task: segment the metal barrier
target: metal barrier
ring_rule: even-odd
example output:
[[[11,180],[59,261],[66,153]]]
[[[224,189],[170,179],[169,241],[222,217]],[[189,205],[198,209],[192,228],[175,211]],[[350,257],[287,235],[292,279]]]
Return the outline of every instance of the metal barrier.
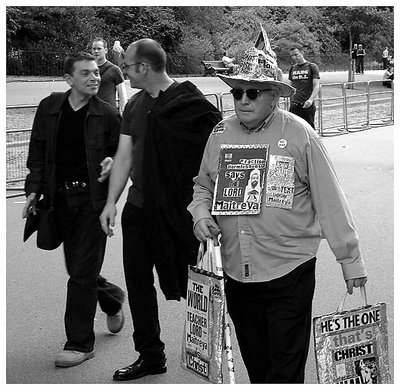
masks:
[[[392,87],[389,91],[375,90],[371,87],[374,84],[382,85],[382,80],[373,80],[365,82],[352,82],[340,83],[320,84],[318,96],[315,100],[316,108],[316,131],[322,136],[336,135],[363,130],[376,126],[383,126],[393,124],[394,120],[394,85],[392,79]],[[219,93],[219,108],[224,117],[229,113],[234,111],[233,100],[224,98],[231,95],[229,92]],[[290,106],[290,98],[281,98],[278,105],[283,109],[288,110]],[[365,115],[361,121],[360,116],[356,109],[350,111],[349,108],[361,108],[365,109]],[[357,93],[357,89],[365,83],[365,89],[362,93]],[[323,90],[330,89],[329,97],[324,97]],[[338,92],[337,96],[332,96],[336,89]],[[355,119],[353,119],[353,114],[357,114]],[[375,117],[371,114],[378,113]]]
[[[317,131],[322,136],[334,135],[347,133],[369,129],[374,126],[382,126],[394,124],[394,82],[392,81],[392,87],[389,91],[375,90],[371,87],[375,84],[382,86],[383,80],[372,80],[366,81],[339,83],[321,84],[316,102],[318,118],[317,122]],[[323,90],[327,88],[333,90],[336,88],[340,93],[336,96],[325,98],[323,96]],[[362,118],[360,121],[360,114]]]
[[[316,117],[316,131],[322,136],[343,134],[368,129],[374,126],[382,126],[394,124],[394,83],[392,79],[391,91],[375,91],[370,87],[374,83],[382,83],[382,79],[367,82],[353,82],[343,83],[321,84],[316,104],[317,108]],[[6,182],[7,198],[23,195],[23,183],[28,172],[26,164],[31,129],[16,129],[14,130],[6,130]],[[224,117],[235,111],[230,92],[205,94],[206,98],[219,109]],[[352,119],[353,110],[349,110],[349,108],[365,109],[365,116],[362,121]],[[37,105],[6,106],[6,110],[36,109]],[[326,88],[337,89],[339,95],[324,98],[322,93]],[[278,105],[283,109],[288,110],[290,103],[288,98],[281,98]],[[366,84],[365,90],[361,93],[353,93],[355,88],[362,84]],[[378,117],[374,115],[377,111],[375,106],[379,106]]]

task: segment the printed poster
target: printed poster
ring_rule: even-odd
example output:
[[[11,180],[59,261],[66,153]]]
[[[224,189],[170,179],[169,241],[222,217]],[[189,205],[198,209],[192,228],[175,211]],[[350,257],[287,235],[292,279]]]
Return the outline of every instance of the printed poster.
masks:
[[[220,151],[218,172],[216,182],[212,210],[212,215],[235,215],[260,214],[261,200],[265,181],[269,146],[268,144],[245,145],[229,145],[223,144]]]
[[[181,364],[187,369],[212,383],[222,383],[223,321],[223,317],[225,309],[221,286],[223,282],[223,278],[214,274],[200,270],[195,267],[189,266],[185,319],[185,324],[182,353]]]
[[[295,178],[294,173],[294,158],[289,156],[274,155],[270,155],[269,160],[269,167],[267,176],[266,195],[266,206],[287,209],[291,209],[293,205],[294,192],[295,188],[294,182]]]
[[[319,383],[356,384],[369,384],[390,383],[390,377],[387,338],[386,304],[377,304],[355,310],[322,316],[314,319],[314,339]]]

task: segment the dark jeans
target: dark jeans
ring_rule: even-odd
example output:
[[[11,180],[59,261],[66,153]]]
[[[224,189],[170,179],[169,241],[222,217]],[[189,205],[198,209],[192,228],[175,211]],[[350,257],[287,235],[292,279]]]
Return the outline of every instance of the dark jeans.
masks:
[[[315,119],[316,106],[313,104],[308,108],[303,108],[301,103],[295,103],[291,102],[289,111],[297,115],[305,120],[315,129],[314,119]]]
[[[145,231],[145,224],[146,216],[142,208],[138,208],[127,202],[123,210],[121,218],[123,237],[123,259],[128,298],[130,308],[134,327],[133,338],[135,349],[143,358],[147,358],[154,361],[158,361],[165,358],[164,350],[166,345],[160,340],[160,327],[158,311],[157,294],[154,284],[154,263],[149,252],[150,245],[157,245]]]
[[[364,74],[364,58],[359,58],[357,61],[357,66],[356,73],[363,74]]]
[[[110,283],[99,275],[103,261],[106,242],[106,236],[101,228],[99,217],[101,211],[93,210],[90,193],[85,189],[58,190],[55,202],[58,222],[63,241],[66,268],[69,275],[67,290],[66,310],[64,319],[67,339],[64,349],[85,352],[93,350],[95,339],[93,327],[95,314],[98,300],[101,308],[108,315],[114,315],[120,310],[124,297],[123,291],[117,286]]]
[[[234,325],[242,357],[248,372],[250,383],[304,383],[304,373],[308,352],[311,328],[312,302],[315,284],[315,258],[298,267],[288,274],[282,277],[268,282],[246,283],[238,282],[228,277],[226,285],[226,295],[229,314]]]

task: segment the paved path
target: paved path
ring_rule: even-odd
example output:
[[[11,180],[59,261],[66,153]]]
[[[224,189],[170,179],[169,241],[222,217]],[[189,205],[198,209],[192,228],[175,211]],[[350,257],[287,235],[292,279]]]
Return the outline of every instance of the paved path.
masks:
[[[6,226],[7,240],[7,314],[6,377],[7,383],[22,384],[50,383],[55,384],[90,383],[111,384],[113,371],[136,360],[131,338],[132,324],[126,304],[127,323],[119,335],[112,335],[107,332],[104,314],[98,309],[95,325],[96,338],[96,356],[82,365],[67,369],[55,369],[54,356],[63,346],[65,339],[63,321],[67,275],[63,263],[62,250],[47,252],[36,249],[33,237],[26,244],[22,243],[23,222],[21,218],[23,198],[15,198],[6,200],[7,222]],[[334,162],[341,182],[351,205],[369,275],[367,290],[369,303],[386,302],[388,306],[391,365],[393,371],[394,268],[393,259],[393,134],[394,126],[377,128],[338,137],[324,138],[324,142]],[[204,382],[181,368],[179,364],[183,324],[184,302],[167,302],[160,293],[159,297],[162,332],[168,358],[168,373],[139,379],[135,384],[184,384]],[[318,253],[317,272],[317,283],[314,304],[314,316],[335,311],[345,291],[340,269],[324,240]],[[108,243],[106,259],[102,274],[106,277],[124,287],[124,282],[121,257],[121,233],[119,219],[115,235]],[[237,383],[248,383],[247,376],[233,335]],[[306,373],[306,383],[316,383],[315,360],[311,348]],[[347,302],[349,308],[361,305],[361,300],[357,291]],[[119,203],[119,213],[121,211],[125,195]]]
[[[59,81],[18,82],[7,82],[6,87],[7,105],[38,104],[41,99],[53,92],[61,92],[65,91],[69,88],[66,82],[59,79]],[[195,77],[187,78],[183,77],[177,79],[178,81],[189,80],[193,82],[203,93],[229,92],[230,88],[221,80],[217,77]],[[321,83],[343,83],[348,81],[348,72],[321,72]],[[374,80],[382,80],[384,71],[382,70],[374,70],[370,71],[366,71],[364,75],[355,75],[355,82]],[[125,81],[126,85],[128,97],[131,97],[137,90],[130,87],[129,81]],[[284,74],[284,80],[287,81],[287,74]]]

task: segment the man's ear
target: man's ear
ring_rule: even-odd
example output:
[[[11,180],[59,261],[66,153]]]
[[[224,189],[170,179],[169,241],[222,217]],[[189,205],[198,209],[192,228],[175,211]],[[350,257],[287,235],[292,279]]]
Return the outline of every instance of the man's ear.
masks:
[[[69,74],[68,73],[64,74],[64,78],[63,76],[64,80],[68,83],[68,85],[72,86],[73,82],[72,80],[72,76]]]

